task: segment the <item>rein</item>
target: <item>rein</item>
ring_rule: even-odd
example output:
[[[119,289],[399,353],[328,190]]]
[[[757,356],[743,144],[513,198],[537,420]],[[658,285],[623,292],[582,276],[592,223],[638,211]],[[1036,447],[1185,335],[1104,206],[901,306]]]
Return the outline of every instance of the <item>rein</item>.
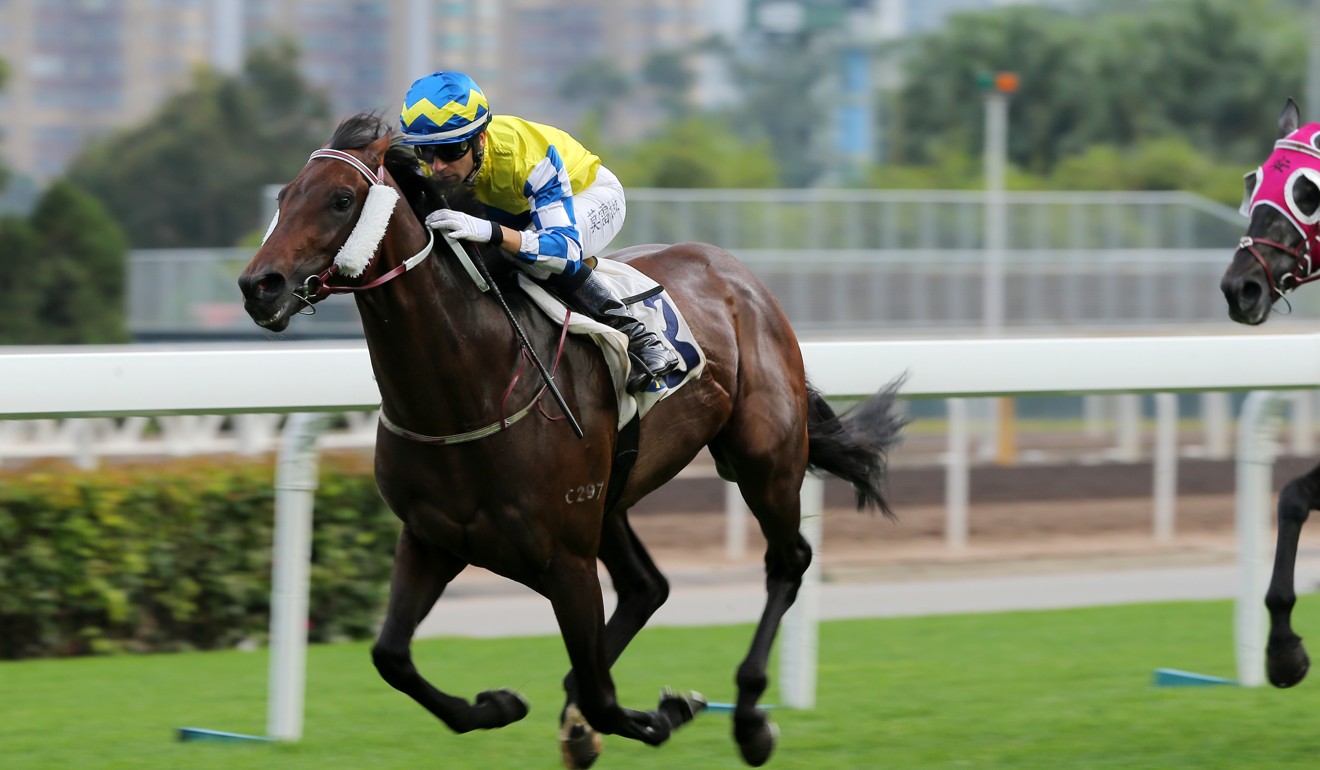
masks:
[[[528,354],[525,348],[522,356],[523,362],[515,373],[501,400],[500,419],[481,428],[462,433],[443,436],[431,436],[410,431],[398,425],[387,417],[382,406],[379,415],[380,422],[387,429],[396,435],[414,442],[439,446],[465,443],[489,436],[508,428],[528,415],[539,403],[542,397],[549,388],[549,384],[543,384],[529,403],[517,412],[507,418],[503,416],[506,403],[521,376]],[[566,341],[569,325],[569,315],[565,315],[551,372],[557,371],[557,365],[562,355]],[[567,419],[564,417],[552,417],[545,413],[542,406],[542,414],[552,421]]]
[[[312,153],[308,161],[324,158],[347,162],[362,174],[370,186],[367,200],[357,222],[331,266],[319,273],[308,277],[293,293],[315,313],[313,304],[333,294],[360,292],[380,286],[414,268],[432,253],[435,240],[434,232],[427,227],[428,241],[422,250],[385,273],[366,283],[357,285],[331,284],[330,280],[341,272],[352,277],[365,273],[377,255],[398,198],[398,192],[386,183],[383,163],[375,172],[353,154],[324,147]],[[501,400],[499,420],[476,430],[442,436],[430,436],[405,429],[387,417],[383,403],[379,411],[379,421],[387,430],[407,440],[430,445],[449,445],[475,441],[506,429],[527,416],[551,386],[550,376],[527,405],[509,417],[504,416],[505,404],[521,377],[525,360],[518,367]],[[566,343],[569,319],[566,314],[553,364],[556,370]],[[524,339],[523,360],[530,356],[540,365]],[[278,210],[266,233],[267,239],[278,222]],[[571,420],[571,413],[555,390],[567,417]],[[451,239],[451,246],[460,257],[466,257]],[[576,432],[581,436],[580,428],[572,421]],[[510,315],[520,336],[521,330]],[[470,275],[473,269],[464,263]],[[549,420],[565,419],[547,416]],[[477,281],[483,291],[488,289]]]

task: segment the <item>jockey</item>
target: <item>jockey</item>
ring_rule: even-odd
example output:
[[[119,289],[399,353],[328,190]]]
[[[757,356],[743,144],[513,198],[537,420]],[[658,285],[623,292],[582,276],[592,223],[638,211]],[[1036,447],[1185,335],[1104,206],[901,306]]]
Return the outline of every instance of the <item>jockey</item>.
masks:
[[[573,308],[627,335],[634,371],[627,384],[628,392],[638,392],[674,369],[679,358],[640,322],[584,259],[599,255],[622,227],[626,209],[624,191],[617,177],[575,139],[559,129],[507,115],[492,116],[485,96],[470,76],[455,72],[437,72],[415,81],[405,96],[401,114],[402,144],[415,146],[421,164],[443,184],[472,186],[476,199],[485,205],[486,220],[444,208],[426,218],[427,226],[447,232],[452,238],[496,245],[532,277],[542,281]]]

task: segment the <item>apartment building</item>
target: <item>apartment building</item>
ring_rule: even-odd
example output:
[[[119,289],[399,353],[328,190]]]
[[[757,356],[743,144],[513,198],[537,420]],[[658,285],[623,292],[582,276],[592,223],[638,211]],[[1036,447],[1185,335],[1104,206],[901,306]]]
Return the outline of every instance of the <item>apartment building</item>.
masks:
[[[0,153],[11,170],[42,183],[61,174],[86,142],[146,119],[167,95],[188,85],[196,68],[206,66],[233,73],[240,68],[244,52],[284,35],[296,40],[303,53],[301,68],[307,80],[325,89],[337,114],[372,108],[394,111],[411,81],[436,69],[463,69],[480,82],[496,108],[573,129],[580,118],[580,105],[566,104],[559,94],[562,77],[585,60],[607,59],[626,71],[635,70],[654,50],[689,45],[710,35],[710,19],[728,19],[730,3],[740,7],[746,0],[0,0],[0,57],[9,62],[10,78],[0,97]]]

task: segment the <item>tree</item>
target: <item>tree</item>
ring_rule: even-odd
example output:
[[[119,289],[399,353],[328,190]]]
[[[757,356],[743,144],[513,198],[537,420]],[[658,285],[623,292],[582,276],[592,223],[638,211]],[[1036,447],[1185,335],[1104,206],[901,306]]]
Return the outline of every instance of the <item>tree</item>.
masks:
[[[1125,145],[1162,136],[1180,136],[1201,152],[1246,163],[1271,142],[1273,123],[1284,98],[1300,91],[1302,68],[1296,64],[1296,51],[1306,49],[1305,28],[1280,0],[1167,0],[1157,3],[1092,3],[1076,14],[1021,6],[953,16],[944,29],[907,45],[906,83],[897,99],[892,161],[926,163],[951,145],[980,155],[984,112],[976,76],[1001,69],[1018,72],[1023,87],[1010,101],[1010,160],[1024,169],[1045,175],[1057,162],[1094,144]]]
[[[0,218],[0,344],[33,344],[39,341],[41,323],[37,315],[48,285],[46,265],[40,259],[41,242],[38,234],[27,219],[16,217]]]
[[[1086,190],[1158,190],[1181,189],[1236,207],[1242,196],[1241,169],[1237,164],[1218,162],[1181,137],[1168,136],[1138,142],[1128,146],[1092,145],[1085,152],[1062,159],[1041,186],[1051,189]]]
[[[0,92],[4,91],[6,86],[9,74],[8,64],[4,59],[0,59]],[[3,191],[7,185],[9,173],[3,162],[0,162],[0,191]]]
[[[237,243],[245,233],[261,226],[261,187],[293,178],[305,162],[308,153],[324,142],[330,132],[328,103],[323,94],[312,89],[297,72],[297,47],[287,42],[251,52],[240,76],[228,77],[206,68],[197,71],[192,88],[167,100],[149,121],[88,148],[73,165],[69,178],[100,199],[125,229],[134,247],[222,246]]]
[[[11,344],[88,344],[124,342],[128,340],[123,312],[127,246],[123,232],[98,201],[67,181],[56,181],[41,196],[29,222],[12,218],[0,222],[0,342]]]
[[[642,80],[653,89],[662,108],[671,119],[680,119],[686,115],[689,109],[688,96],[696,77],[687,64],[689,54],[683,51],[670,49],[653,52],[647,59],[641,71]]]
[[[561,81],[558,93],[567,101],[580,104],[595,117],[595,124],[602,129],[608,125],[614,106],[629,93],[631,86],[629,78],[611,59],[594,59],[582,63],[569,72]]]
[[[768,41],[760,55],[750,60],[730,59],[730,70],[744,97],[742,104],[731,113],[732,123],[741,135],[751,141],[767,139],[780,168],[781,183],[790,186],[803,186],[811,183],[824,171],[818,162],[817,130],[829,113],[820,84],[826,76],[828,61],[805,40]]]
[[[1084,29],[1076,20],[1056,11],[1037,8],[1015,7],[995,12],[954,15],[942,32],[911,42],[905,71],[907,80],[898,100],[897,128],[893,141],[896,153],[892,160],[909,163],[930,161],[951,148],[980,153],[984,107],[977,79],[987,73],[1009,69],[1020,74],[1021,90],[1011,98],[1010,158],[1018,165],[1038,170],[1049,167],[1068,144],[1081,145],[1073,133],[1085,125],[1092,99],[1095,61],[1085,46]]]
[[[606,163],[628,187],[696,188],[762,188],[775,186],[779,181],[774,156],[767,141],[747,142],[731,129],[726,122],[713,116],[701,116],[666,124],[656,136],[608,154]]]

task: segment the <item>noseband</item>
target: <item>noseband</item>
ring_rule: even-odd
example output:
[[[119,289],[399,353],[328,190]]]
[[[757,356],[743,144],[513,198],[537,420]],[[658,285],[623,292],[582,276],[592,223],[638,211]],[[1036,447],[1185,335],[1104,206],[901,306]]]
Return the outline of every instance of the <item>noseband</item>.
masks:
[[[1286,292],[1303,284],[1320,280],[1320,273],[1316,273],[1311,251],[1312,239],[1320,241],[1320,235],[1304,238],[1301,247],[1293,248],[1278,242],[1247,236],[1240,239],[1238,245],[1239,250],[1246,250],[1258,263],[1265,275],[1269,284],[1271,301],[1283,297]],[[1292,270],[1281,275],[1277,282],[1266,261],[1255,246],[1264,245],[1287,254],[1293,258],[1294,266]]]
[[[368,197],[359,218],[332,265],[319,273],[310,276],[293,293],[311,308],[317,302],[333,294],[358,292],[377,287],[412,269],[430,254],[434,245],[434,233],[427,227],[428,242],[422,250],[387,272],[364,284],[350,285],[332,285],[329,281],[341,271],[350,276],[361,275],[369,268],[380,248],[388,223],[398,199],[398,191],[385,183],[384,165],[374,172],[356,157],[344,151],[324,148],[311,153],[308,163],[321,157],[348,163],[361,173],[370,185]],[[273,230],[278,220],[278,211],[267,234]]]

